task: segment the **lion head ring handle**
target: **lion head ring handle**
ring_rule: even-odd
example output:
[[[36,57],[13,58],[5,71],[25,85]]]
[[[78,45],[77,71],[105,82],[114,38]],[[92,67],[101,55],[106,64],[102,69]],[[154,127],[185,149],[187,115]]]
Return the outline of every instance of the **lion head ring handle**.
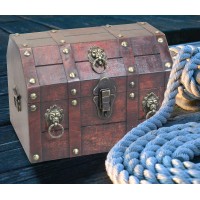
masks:
[[[49,109],[46,110],[45,117],[48,127],[48,132],[52,139],[53,138],[58,138],[62,137],[62,136],[64,133],[64,128],[61,124],[62,121],[64,116],[63,109],[60,108],[56,105],[51,106]],[[56,131],[59,134],[55,134]]]
[[[155,114],[158,109],[159,103],[159,97],[157,96],[152,92],[151,92],[145,96],[142,103],[144,112],[146,113],[146,119],[147,119],[151,117]]]
[[[97,73],[104,73],[107,68],[107,57],[104,50],[102,48],[98,47],[91,47],[88,51],[88,57],[89,61],[92,65],[92,69]]]

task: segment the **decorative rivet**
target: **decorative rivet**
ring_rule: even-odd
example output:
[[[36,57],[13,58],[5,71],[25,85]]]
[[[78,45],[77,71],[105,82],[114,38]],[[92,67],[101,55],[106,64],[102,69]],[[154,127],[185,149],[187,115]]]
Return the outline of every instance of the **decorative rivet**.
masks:
[[[147,23],[145,22],[140,22],[140,24],[145,25]]]
[[[170,68],[171,68],[172,64],[170,62],[166,62],[165,65],[165,67]]]
[[[70,78],[75,78],[76,76],[77,75],[73,72],[72,71],[69,75]]]
[[[33,160],[38,161],[40,157],[38,154],[34,154],[36,155],[33,155]]]
[[[34,78],[30,78],[29,81],[29,83],[34,84],[36,83],[36,80]]]
[[[132,81],[133,82],[129,82],[131,83],[129,84],[132,89],[135,85],[136,84]]]
[[[21,45],[24,47],[26,47],[29,46],[25,43]]]
[[[122,34],[118,34],[119,39],[120,38],[124,36]]]
[[[164,41],[164,39],[160,37],[160,39],[159,37],[157,41],[160,43],[163,43]]]
[[[128,70],[131,74],[132,73],[136,70],[135,69],[132,65],[132,67],[129,67]]]
[[[199,65],[197,67],[200,71],[200,65]]]
[[[132,100],[133,99],[135,98],[135,94],[134,93],[130,93],[129,96]]]
[[[56,33],[58,31],[56,30],[51,30],[52,33]]]
[[[191,60],[188,58],[185,60],[189,62]]]
[[[76,89],[72,89],[71,92],[72,95],[76,95],[77,91]]]
[[[126,47],[128,46],[128,43],[125,41],[124,40],[121,44],[121,46]]]
[[[63,48],[63,53],[66,54],[70,53],[69,52],[69,49],[65,48],[64,50]]]
[[[34,100],[37,98],[37,94],[35,93],[31,93],[30,96],[31,99]]]
[[[74,150],[73,148],[73,152],[75,155],[79,154],[79,149],[75,148]]]
[[[78,103],[78,101],[76,100],[72,100],[71,104],[74,106],[76,106]]]
[[[64,44],[65,42],[65,40],[60,40],[60,43]]]
[[[16,37],[20,35],[19,33],[16,33],[14,34]]]
[[[111,27],[111,25],[107,24],[106,26],[107,28]]]
[[[31,105],[30,110],[33,112],[37,110],[37,106],[35,105]]]
[[[28,57],[29,56],[31,55],[31,52],[27,50],[24,52],[24,56]]]
[[[156,34],[160,33],[160,31],[155,31]]]

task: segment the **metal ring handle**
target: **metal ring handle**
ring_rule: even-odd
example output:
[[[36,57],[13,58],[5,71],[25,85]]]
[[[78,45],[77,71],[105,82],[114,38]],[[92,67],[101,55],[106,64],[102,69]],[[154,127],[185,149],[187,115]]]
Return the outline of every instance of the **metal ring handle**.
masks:
[[[97,61],[98,63],[99,58],[96,58],[93,62],[93,69],[98,73],[103,73],[105,70],[107,66],[107,62],[106,59],[102,58],[100,59],[103,61],[104,65],[100,66],[102,68],[103,66],[103,70],[99,71],[96,69],[98,69],[96,65]]]
[[[51,124],[48,129],[48,131],[49,135],[53,138],[61,138],[64,133],[64,129],[62,125],[58,123],[56,124]],[[56,136],[52,134],[52,131],[54,127],[55,127],[58,126],[61,128],[61,134],[60,134]]]
[[[149,111],[146,115],[146,119],[148,119],[153,116],[156,112],[156,110],[151,110],[153,111]]]

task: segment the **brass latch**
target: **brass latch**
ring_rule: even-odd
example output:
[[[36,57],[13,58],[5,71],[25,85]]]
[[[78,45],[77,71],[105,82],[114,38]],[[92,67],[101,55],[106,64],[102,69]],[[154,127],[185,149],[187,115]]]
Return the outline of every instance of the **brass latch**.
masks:
[[[106,119],[110,117],[112,113],[112,108],[115,97],[116,88],[114,82],[110,79],[105,77],[101,79],[98,84],[94,89],[93,94],[95,95],[93,101],[94,99],[95,104],[97,108],[98,116],[102,119]]]
[[[22,111],[21,110],[21,95],[19,95],[19,94],[16,87],[13,88],[14,96],[14,104],[17,109],[18,112]]]
[[[99,99],[100,97],[100,105],[99,105],[101,110],[105,113],[110,111],[111,110],[110,99],[110,89],[102,89],[100,92]]]

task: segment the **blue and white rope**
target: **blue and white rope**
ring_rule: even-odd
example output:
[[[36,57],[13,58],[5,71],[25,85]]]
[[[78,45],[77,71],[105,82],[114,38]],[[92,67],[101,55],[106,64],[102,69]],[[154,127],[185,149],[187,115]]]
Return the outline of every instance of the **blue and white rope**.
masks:
[[[194,71],[198,69],[198,65],[200,65],[200,49],[188,45],[178,47],[181,49],[173,65],[170,75],[166,91],[165,90],[164,100],[161,107],[157,113],[153,116],[128,132],[108,153],[106,162],[105,162],[107,173],[113,183],[135,184],[138,183],[144,184],[149,183],[200,183],[200,164],[196,164],[189,161],[195,157],[200,155],[200,124],[193,122],[166,127],[161,128],[168,120],[173,110],[175,103],[175,98],[182,83],[188,92],[198,97],[200,96],[200,86],[196,84],[194,77]]]

